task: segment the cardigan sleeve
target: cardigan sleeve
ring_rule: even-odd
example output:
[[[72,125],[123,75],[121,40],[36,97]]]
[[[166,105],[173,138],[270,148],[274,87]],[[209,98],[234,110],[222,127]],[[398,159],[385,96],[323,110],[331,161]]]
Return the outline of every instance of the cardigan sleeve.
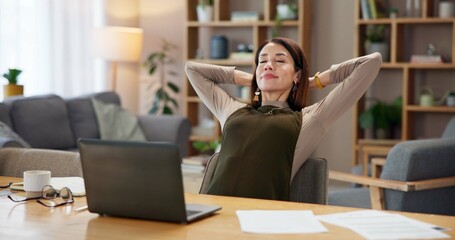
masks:
[[[380,69],[382,58],[378,52],[368,55],[352,59],[336,65],[332,65],[330,69],[330,79],[332,83],[339,83],[324,99],[308,107],[302,109],[302,125],[297,143],[293,162],[291,178],[292,179],[300,167],[306,160],[318,145],[320,141],[329,128],[338,118],[355,104],[366,91],[375,79]]]
[[[247,105],[239,101],[231,96],[223,89],[218,84],[234,84],[234,73],[235,67],[226,67],[189,61],[186,63],[185,70],[189,80],[194,89],[201,100],[220,122],[221,128],[223,128],[226,120],[233,112]]]
[[[331,68],[330,77],[331,81],[336,83],[339,82],[338,86],[334,89],[322,100],[308,108],[306,112],[313,115],[320,123],[324,128],[325,132],[333,123],[333,122],[355,104],[366,91],[375,79],[379,71],[383,59],[379,53],[374,53],[361,57],[352,59],[337,65],[333,65]]]

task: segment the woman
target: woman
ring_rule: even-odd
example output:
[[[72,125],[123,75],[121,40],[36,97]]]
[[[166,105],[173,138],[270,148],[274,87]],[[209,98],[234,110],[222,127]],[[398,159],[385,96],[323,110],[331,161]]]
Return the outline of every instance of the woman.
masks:
[[[190,62],[186,63],[186,72],[193,87],[203,102],[219,120],[223,130],[221,148],[217,164],[208,190],[210,194],[281,200],[289,200],[290,184],[296,172],[317,146],[329,127],[362,96],[376,77],[381,65],[381,55],[377,53],[347,61],[333,66],[328,70],[309,78],[307,62],[301,48],[292,40],[284,38],[275,38],[262,44],[258,49],[255,56],[256,70],[253,75],[227,67]],[[251,86],[251,104],[245,104],[228,95],[218,84],[231,84]],[[310,106],[305,106],[308,89],[321,88],[334,83],[341,83],[322,100]]]

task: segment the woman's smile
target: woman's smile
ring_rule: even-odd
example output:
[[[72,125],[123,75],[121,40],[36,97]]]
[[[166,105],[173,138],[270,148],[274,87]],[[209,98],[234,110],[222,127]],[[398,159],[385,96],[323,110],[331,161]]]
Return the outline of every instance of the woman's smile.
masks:
[[[278,77],[278,76],[272,73],[263,73],[261,77],[261,78],[266,80],[269,79],[273,79]]]

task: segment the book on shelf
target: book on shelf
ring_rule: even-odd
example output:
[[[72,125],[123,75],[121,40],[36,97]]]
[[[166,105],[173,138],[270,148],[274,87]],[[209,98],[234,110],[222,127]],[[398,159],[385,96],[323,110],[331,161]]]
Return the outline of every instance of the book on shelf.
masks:
[[[362,18],[363,20],[367,20],[371,18],[369,12],[368,0],[361,0],[360,5],[361,3],[361,8]]]
[[[428,63],[435,64],[439,64],[443,63],[442,57],[439,55],[419,55],[415,54],[411,56],[411,63],[419,63],[430,64]]]
[[[368,3],[371,19],[377,19],[377,13],[376,4],[375,0],[368,0]]]
[[[231,13],[231,21],[234,22],[240,22],[255,21],[259,21],[260,17],[260,16],[258,12],[250,11],[234,11],[232,12]]]
[[[204,172],[205,170],[205,168],[210,157],[209,155],[195,155],[197,156],[192,156],[183,158],[182,161],[182,169],[187,171],[196,172]]]
[[[230,55],[229,59],[234,60],[240,60],[249,61],[253,62],[254,58],[254,53],[250,52],[231,52]]]
[[[199,166],[206,166],[208,161],[210,157],[209,155],[195,155],[197,156],[192,156],[183,158],[182,160],[182,164],[188,165]]]

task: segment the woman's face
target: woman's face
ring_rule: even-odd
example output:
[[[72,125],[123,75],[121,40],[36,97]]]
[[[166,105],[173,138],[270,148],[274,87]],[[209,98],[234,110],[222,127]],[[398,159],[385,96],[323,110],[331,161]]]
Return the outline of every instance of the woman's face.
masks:
[[[297,81],[297,74],[294,69],[294,62],[292,57],[288,51],[282,45],[275,43],[268,43],[261,51],[259,55],[258,64],[256,71],[256,79],[259,89],[264,92],[275,92],[279,94],[283,93],[287,90],[291,89],[293,81]]]

